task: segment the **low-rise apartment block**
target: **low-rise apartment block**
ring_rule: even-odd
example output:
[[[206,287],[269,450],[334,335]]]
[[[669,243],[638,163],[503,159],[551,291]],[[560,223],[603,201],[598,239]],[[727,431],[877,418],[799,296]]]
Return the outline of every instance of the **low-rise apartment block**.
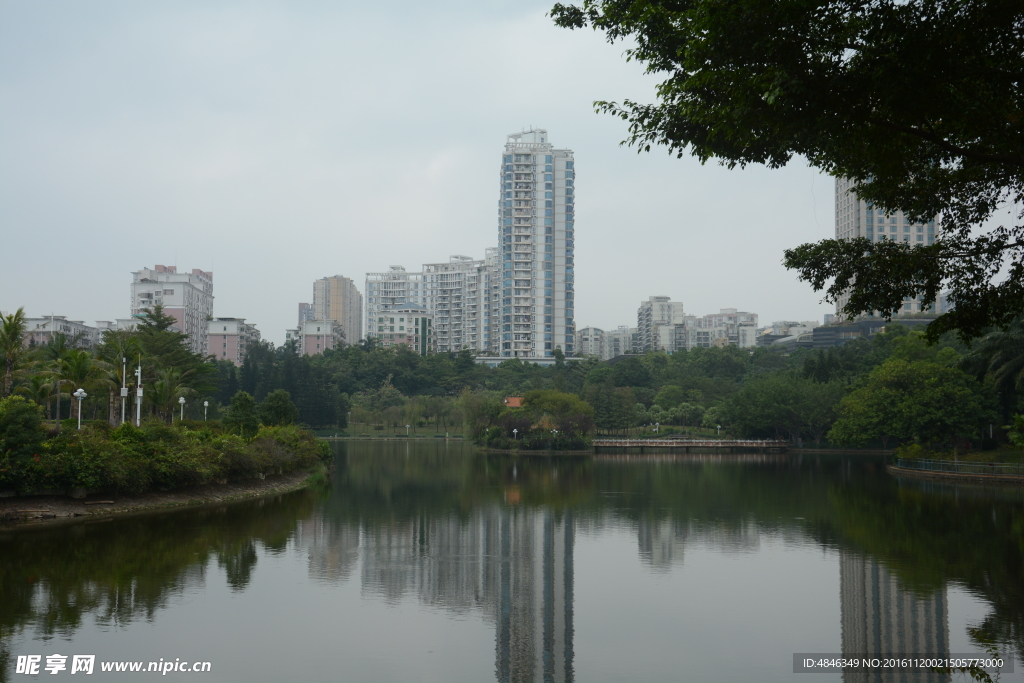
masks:
[[[325,319],[304,321],[298,328],[286,331],[286,343],[294,341],[296,345],[296,350],[299,355],[318,355],[329,349],[340,347],[343,342],[342,326],[334,320]]]
[[[248,348],[261,340],[261,334],[253,324],[246,323],[244,318],[216,318],[208,322],[208,335],[211,354],[218,360],[225,360],[230,361],[240,367],[244,361]]]

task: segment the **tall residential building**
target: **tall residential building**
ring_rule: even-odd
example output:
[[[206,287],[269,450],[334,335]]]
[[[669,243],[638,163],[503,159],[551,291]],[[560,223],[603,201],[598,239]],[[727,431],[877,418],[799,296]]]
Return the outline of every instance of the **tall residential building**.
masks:
[[[242,365],[249,347],[261,340],[261,334],[253,324],[246,323],[244,318],[214,318],[208,322],[208,329],[210,352],[217,360],[228,360],[238,366]]]
[[[662,350],[671,353],[682,348],[686,348],[685,334],[681,337],[676,328],[683,326],[684,331],[686,321],[682,302],[672,302],[668,296],[651,296],[648,300],[641,303],[637,316],[640,351]]]
[[[340,325],[345,341],[353,345],[363,338],[362,312],[363,304],[363,297],[351,279],[340,275],[320,279],[314,282],[314,288],[311,320],[334,320]]]
[[[366,273],[365,337],[383,339],[377,330],[379,317],[384,316],[390,317],[389,312],[399,306],[410,304],[426,305],[426,299],[422,272],[407,272],[403,266],[392,265],[387,272]]]
[[[588,326],[577,331],[576,336],[576,355],[581,356],[594,356],[599,358],[603,358],[604,336],[604,331],[598,328]]]
[[[422,274],[427,308],[433,315],[437,352],[455,352],[466,349],[486,354],[489,346],[490,299],[492,275],[485,260],[475,260],[468,256],[452,255],[447,263],[424,264]]]
[[[164,312],[177,320],[176,330],[188,335],[188,344],[191,351],[204,355],[209,354],[207,321],[213,316],[213,273],[194,269],[189,273],[178,273],[175,266],[156,265],[153,269],[144,268],[134,272],[131,288],[131,316],[145,316],[144,309],[160,304]]]
[[[545,130],[533,129],[508,136],[499,171],[499,242],[501,246],[501,269],[500,356],[522,358],[551,357],[556,347],[571,356],[574,350],[574,192],[575,170],[572,150],[554,149]]]
[[[913,246],[922,246],[934,244],[935,236],[935,223],[934,219],[924,223],[913,223],[900,211],[890,214],[857,197],[853,190],[855,182],[847,178],[837,178],[835,182],[835,239],[866,238],[870,241],[877,242],[885,240],[900,241]],[[902,314],[922,313],[922,302],[919,297],[916,301],[905,299]],[[842,314],[842,309],[850,298],[843,294],[836,303],[837,316]]]

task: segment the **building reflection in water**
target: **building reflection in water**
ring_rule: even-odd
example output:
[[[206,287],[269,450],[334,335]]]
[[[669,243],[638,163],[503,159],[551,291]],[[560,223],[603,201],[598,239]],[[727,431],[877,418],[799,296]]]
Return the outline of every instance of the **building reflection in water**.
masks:
[[[361,581],[363,593],[379,595],[391,603],[412,595],[431,607],[461,613],[476,611],[495,626],[495,674],[499,683],[543,682],[567,683],[573,681],[573,551],[575,539],[575,522],[572,513],[556,513],[549,508],[507,507],[496,504],[476,509],[468,517],[419,515],[396,523],[365,526],[361,532],[356,525],[334,524],[315,517],[303,521],[296,536],[296,546],[308,553],[310,575],[318,580],[337,581],[348,579],[362,552]]]
[[[685,545],[690,544],[703,545],[724,553],[755,552],[760,548],[760,529],[752,520],[730,525],[692,520],[678,520],[667,517],[659,520],[642,517],[637,522],[638,549],[641,560],[657,571],[668,571],[673,564],[683,563]]]
[[[925,593],[915,593],[905,589],[891,572],[876,560],[841,550],[840,559],[841,645],[844,657],[883,657],[889,655],[949,655],[948,609],[945,587]],[[848,683],[903,681],[910,683],[937,683],[951,680],[949,675],[930,671],[890,670],[877,670],[870,672],[844,672],[843,680]]]

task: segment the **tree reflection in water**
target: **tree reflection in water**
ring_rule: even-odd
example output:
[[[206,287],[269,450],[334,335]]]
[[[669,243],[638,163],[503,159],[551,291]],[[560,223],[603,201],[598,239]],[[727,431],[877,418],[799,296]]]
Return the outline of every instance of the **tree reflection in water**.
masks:
[[[495,673],[498,681],[572,680],[574,676],[574,548],[577,532],[625,525],[635,530],[640,559],[651,571],[666,572],[686,561],[685,548],[696,545],[730,553],[756,553],[767,535],[839,552],[842,647],[884,652],[900,643],[949,649],[946,586],[960,585],[992,606],[978,633],[1020,651],[1024,624],[1024,513],[1020,491],[925,485],[892,479],[878,461],[860,456],[761,456],[740,461],[710,457],[686,460],[475,455],[463,445],[439,443],[337,443],[336,471],[331,491],[314,491],[227,507],[0,534],[0,655],[11,636],[27,630],[37,637],[71,634],[89,618],[101,625],[156,618],[182,590],[203,586],[213,559],[224,570],[231,590],[246,591],[264,553],[301,552],[307,557],[309,579],[328,584],[359,579],[363,597],[393,602],[413,597],[430,609],[481,616],[495,628]]]

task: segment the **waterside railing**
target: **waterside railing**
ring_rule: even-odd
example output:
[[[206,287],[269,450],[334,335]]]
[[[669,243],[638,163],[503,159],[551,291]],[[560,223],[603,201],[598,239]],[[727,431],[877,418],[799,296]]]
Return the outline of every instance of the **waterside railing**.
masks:
[[[1019,476],[1024,477],[1024,464],[988,463],[964,461],[895,458],[895,465],[901,468],[925,471],[964,474],[1012,476]]]

